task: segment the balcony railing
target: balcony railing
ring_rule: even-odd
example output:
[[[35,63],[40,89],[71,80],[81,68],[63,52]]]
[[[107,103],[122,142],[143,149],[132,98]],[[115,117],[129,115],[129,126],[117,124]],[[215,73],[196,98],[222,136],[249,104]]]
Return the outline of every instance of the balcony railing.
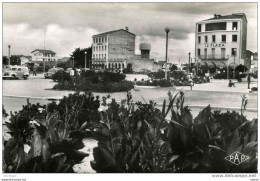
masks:
[[[229,56],[228,55],[218,54],[213,54],[209,55],[198,55],[198,59],[199,58],[203,60],[228,60],[229,58]]]

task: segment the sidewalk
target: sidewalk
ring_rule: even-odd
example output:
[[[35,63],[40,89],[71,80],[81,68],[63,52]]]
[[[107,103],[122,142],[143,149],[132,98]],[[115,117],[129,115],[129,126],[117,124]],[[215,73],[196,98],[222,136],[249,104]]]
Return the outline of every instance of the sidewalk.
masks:
[[[31,75],[27,78],[29,79],[44,79],[44,74],[42,73],[37,73],[37,74],[35,77],[33,74],[29,74]]]
[[[232,92],[245,93],[249,93],[251,90],[252,89],[248,89],[248,85],[247,82],[237,82],[236,80],[232,80],[232,82],[236,82],[235,85],[237,87],[228,87],[228,80],[218,80],[212,79],[210,83],[199,84],[195,84],[192,88],[192,90],[198,91],[202,91],[225,92]],[[178,90],[191,90],[190,86],[179,86],[175,88]],[[253,87],[257,87],[257,82],[251,82],[250,87],[251,88]]]

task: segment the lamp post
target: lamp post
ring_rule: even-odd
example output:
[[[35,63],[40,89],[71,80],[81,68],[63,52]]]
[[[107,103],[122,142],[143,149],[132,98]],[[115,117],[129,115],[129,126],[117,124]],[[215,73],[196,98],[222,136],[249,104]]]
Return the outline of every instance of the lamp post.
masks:
[[[167,68],[168,62],[168,34],[170,30],[169,28],[165,28],[166,36],[166,59],[165,63],[166,61],[165,68],[165,78],[167,81],[167,70],[168,66]]]
[[[74,69],[74,57],[72,57],[72,65]]]
[[[234,49],[234,70],[233,79],[235,79],[235,61],[236,53],[236,49]]]
[[[189,56],[189,58],[188,65],[189,63],[188,68],[188,72],[190,72],[190,52],[188,54]]]
[[[10,55],[10,51],[11,45],[8,45],[9,52],[8,56],[9,55],[8,67],[10,67],[10,60],[11,62]]]
[[[86,59],[87,51],[85,51],[85,71],[86,69]]]

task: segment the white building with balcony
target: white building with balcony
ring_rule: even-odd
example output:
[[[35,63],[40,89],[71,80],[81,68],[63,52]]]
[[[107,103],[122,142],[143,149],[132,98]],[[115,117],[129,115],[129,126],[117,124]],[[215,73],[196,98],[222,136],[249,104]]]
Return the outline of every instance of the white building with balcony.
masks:
[[[195,57],[197,62],[198,62],[197,66],[199,69],[199,71],[206,70],[211,72],[209,73],[215,73],[220,70],[224,70],[228,67],[227,71],[232,69],[240,64],[244,65],[246,58],[247,29],[247,21],[245,13],[238,13],[236,14],[226,15],[224,16],[215,14],[213,18],[201,21],[196,23],[195,44]]]
[[[48,61],[53,62],[51,61],[56,61],[56,53],[51,50],[47,50],[37,49],[31,52],[32,60],[33,61]]]

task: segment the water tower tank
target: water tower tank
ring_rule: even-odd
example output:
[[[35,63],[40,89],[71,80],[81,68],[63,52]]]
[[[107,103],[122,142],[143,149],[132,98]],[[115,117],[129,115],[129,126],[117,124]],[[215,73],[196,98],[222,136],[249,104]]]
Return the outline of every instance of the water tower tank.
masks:
[[[149,60],[150,56],[151,44],[145,43],[141,43],[139,46],[139,48],[141,52],[141,58],[148,58]]]

